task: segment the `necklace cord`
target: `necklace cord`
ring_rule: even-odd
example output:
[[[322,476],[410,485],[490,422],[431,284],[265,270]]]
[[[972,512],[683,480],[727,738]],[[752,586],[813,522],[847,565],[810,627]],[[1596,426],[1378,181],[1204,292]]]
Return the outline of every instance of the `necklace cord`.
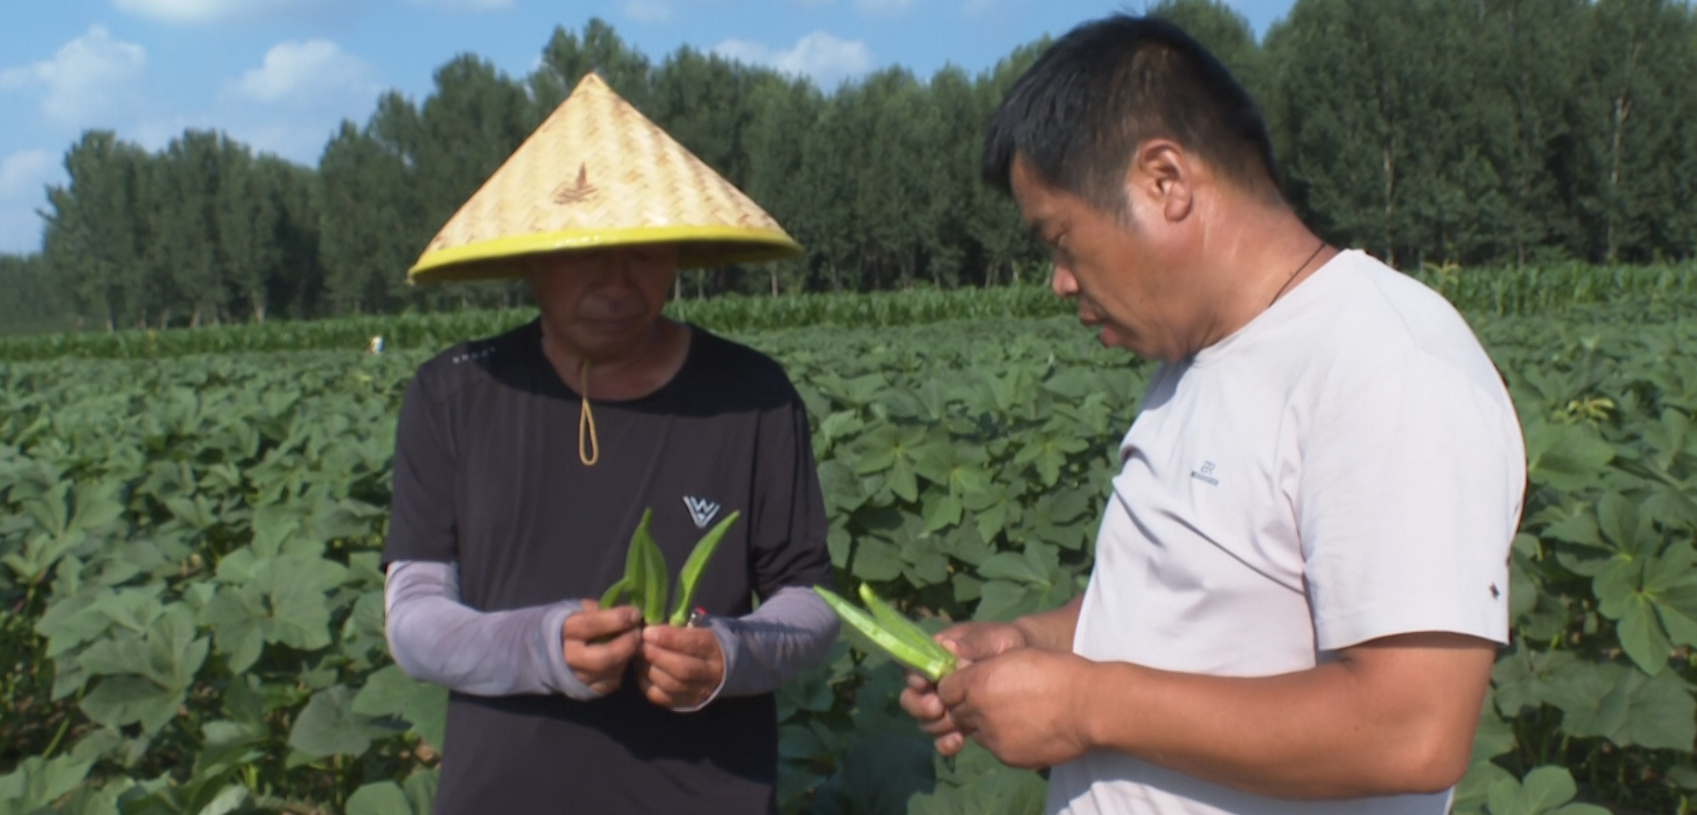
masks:
[[[586,358],[582,363],[580,370],[581,405],[578,442],[580,461],[586,466],[594,466],[599,458],[599,446],[596,429],[589,398],[589,377],[590,361]]]
[[[1287,278],[1284,283],[1269,302],[1269,308],[1283,295],[1297,275],[1306,268],[1321,252],[1327,246],[1327,242],[1323,238],[1320,243],[1311,255],[1306,258]]]

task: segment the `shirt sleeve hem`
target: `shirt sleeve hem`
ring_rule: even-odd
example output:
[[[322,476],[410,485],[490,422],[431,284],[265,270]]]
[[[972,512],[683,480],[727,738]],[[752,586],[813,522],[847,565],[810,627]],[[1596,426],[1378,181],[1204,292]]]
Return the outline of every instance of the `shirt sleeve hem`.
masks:
[[[1323,651],[1337,651],[1385,637],[1424,632],[1452,633],[1480,638],[1501,645],[1509,644],[1506,609],[1470,609],[1433,603],[1371,608],[1350,614],[1316,618],[1316,648]]]

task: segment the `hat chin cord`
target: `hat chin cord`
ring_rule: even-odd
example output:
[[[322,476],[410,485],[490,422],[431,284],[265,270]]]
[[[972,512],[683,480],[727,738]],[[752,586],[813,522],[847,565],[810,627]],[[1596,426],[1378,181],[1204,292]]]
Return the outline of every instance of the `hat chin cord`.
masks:
[[[594,466],[599,458],[599,444],[589,396],[589,379],[590,361],[586,358],[582,361],[580,372],[581,406],[579,428],[578,450],[581,462],[586,466]]]

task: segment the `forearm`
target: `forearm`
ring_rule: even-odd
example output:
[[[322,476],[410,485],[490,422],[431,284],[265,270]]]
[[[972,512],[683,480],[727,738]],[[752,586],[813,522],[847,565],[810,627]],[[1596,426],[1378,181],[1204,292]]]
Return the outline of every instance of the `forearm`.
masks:
[[[403,560],[390,566],[385,583],[386,632],[392,657],[408,676],[472,695],[563,694],[580,700],[596,696],[565,665],[561,635],[565,620],[580,609],[577,601],[499,612],[479,612],[460,603],[457,572],[453,564]]]
[[[1263,678],[1231,678],[1172,673],[1124,663],[1092,663],[1075,718],[1090,747],[1128,753],[1201,779],[1263,795],[1296,799],[1327,799],[1442,791],[1457,782],[1466,768],[1472,736],[1489,677],[1492,647],[1459,648],[1436,663],[1417,654],[1375,654],[1370,660],[1345,659],[1306,671]]]
[[[1051,651],[1071,652],[1078,619],[1083,600],[1082,594],[1065,605],[1047,612],[1021,617],[1013,623],[1024,635],[1027,646]]]
[[[735,697],[757,695],[773,691],[799,674],[822,663],[827,657],[838,632],[839,623],[834,613],[807,587],[787,587],[777,592],[752,613],[740,618],[714,618],[709,624],[720,644],[725,663],[725,680],[716,696]]]

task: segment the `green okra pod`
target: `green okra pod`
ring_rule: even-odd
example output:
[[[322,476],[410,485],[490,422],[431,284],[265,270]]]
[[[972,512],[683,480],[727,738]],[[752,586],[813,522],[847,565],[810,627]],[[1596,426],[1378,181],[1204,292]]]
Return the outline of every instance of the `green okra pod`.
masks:
[[[873,618],[886,630],[918,648],[928,650],[941,649],[940,645],[934,641],[928,633],[886,603],[873,592],[868,584],[863,583],[859,589],[859,594],[863,602],[872,613]],[[947,653],[946,649],[942,649],[942,653]]]
[[[692,551],[679,574],[676,592],[677,599],[668,623],[675,627],[682,627],[687,622],[697,583],[709,560],[731,525],[740,515],[740,511],[733,511],[702,538]]]
[[[603,594],[598,603],[598,608],[603,609],[613,607],[618,601],[621,595],[625,593],[628,587],[629,582],[627,577],[622,577],[617,581]]]
[[[630,604],[641,610],[644,606],[648,585],[646,575],[648,560],[643,540],[649,537],[648,527],[652,511],[645,511],[637,530],[633,535],[627,551],[626,571],[623,580]]]
[[[642,580],[643,584],[643,596],[638,606],[642,611],[644,624],[658,624],[664,620],[668,589],[668,572],[663,555],[648,529],[649,513],[645,513],[643,522],[638,528],[634,544],[641,549],[641,555],[644,560]]]
[[[927,638],[924,647],[887,630],[872,616],[830,591],[816,586],[814,590],[840,618],[849,627],[900,663],[917,671],[933,681],[939,680],[954,669],[955,659],[943,646]]]

